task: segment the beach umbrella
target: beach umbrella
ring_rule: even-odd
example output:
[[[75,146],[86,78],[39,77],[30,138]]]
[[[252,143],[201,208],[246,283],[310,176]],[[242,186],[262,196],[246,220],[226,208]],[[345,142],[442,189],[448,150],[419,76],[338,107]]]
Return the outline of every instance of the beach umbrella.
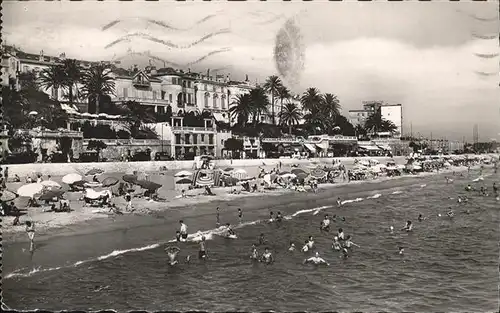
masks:
[[[98,168],[94,168],[90,170],[84,175],[89,176],[91,176],[100,174],[104,173],[104,170]]]
[[[56,182],[51,180],[46,180],[48,181],[42,181],[41,183],[44,187],[51,188],[61,188],[61,185],[60,184]]]
[[[11,191],[7,190],[2,190],[4,191],[0,192],[0,201],[4,202],[8,202],[13,200],[16,199],[18,195],[15,193]]]
[[[318,179],[323,178],[328,174],[323,170],[319,168],[315,168],[317,169],[312,170],[310,174],[313,177]]]
[[[30,183],[32,184],[27,184],[22,186],[17,190],[17,194],[20,196],[25,197],[32,197],[36,194],[41,192],[42,191],[44,187],[42,184],[36,183]]]
[[[105,178],[102,182],[102,186],[104,187],[108,187],[116,185],[119,181],[117,178],[113,177],[107,177],[109,178]]]
[[[186,177],[191,176],[194,174],[192,173],[184,170],[184,171],[179,172],[174,175],[174,177],[179,177],[183,178]]]
[[[223,171],[227,172],[232,171],[235,169],[231,167],[227,167],[229,168],[225,168]]]
[[[303,174],[307,174],[305,173],[307,172],[302,169],[297,168],[297,169],[290,170],[292,171],[290,172],[296,175]]]
[[[239,180],[240,184],[241,182],[245,182],[250,181],[255,179],[255,177],[248,177],[240,179]]]
[[[282,171],[284,172],[280,172],[279,175],[282,176],[287,174],[291,174],[291,173],[287,171]]]
[[[134,183],[145,189],[149,190],[154,191],[162,187],[163,186],[159,184],[154,182],[143,180],[139,180]]]
[[[280,176],[285,179],[293,179],[297,177],[298,176],[292,173],[287,173]]]
[[[229,177],[225,176],[225,177],[221,179],[223,180],[225,184],[232,185],[234,185],[239,182],[239,179],[238,179],[234,177]]]
[[[40,200],[44,201],[49,200],[49,201],[53,199],[53,198],[57,198],[61,197],[64,193],[64,191],[58,190],[51,190],[43,193],[39,198]]]
[[[136,175],[131,175],[127,174],[129,175],[125,175],[121,178],[126,182],[130,183],[134,183],[133,184],[137,182],[138,178]]]
[[[307,173],[303,172],[295,174],[298,179],[304,180],[308,175]]]
[[[62,182],[63,182],[67,184],[72,184],[78,181],[80,181],[84,178],[80,175],[75,173],[66,175],[62,178]]]
[[[185,178],[183,178],[179,180],[175,183],[178,184],[192,184],[192,180]]]
[[[247,174],[247,172],[243,169],[237,169],[233,172],[235,173],[240,174]]]
[[[38,112],[36,111],[32,111],[27,114],[33,116],[39,115],[38,114]]]
[[[90,188],[87,188],[84,193],[84,197],[93,200],[95,200],[100,198],[102,194]]]
[[[80,180],[78,181],[77,181],[71,184],[71,185],[75,186],[79,186],[82,187],[89,182],[85,180]]]

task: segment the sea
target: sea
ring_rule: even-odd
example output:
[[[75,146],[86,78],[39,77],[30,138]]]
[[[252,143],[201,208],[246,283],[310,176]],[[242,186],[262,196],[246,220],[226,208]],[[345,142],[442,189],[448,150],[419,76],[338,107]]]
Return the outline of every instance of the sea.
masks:
[[[56,237],[37,243],[35,252],[29,253],[29,244],[20,242],[5,245],[3,263],[3,301],[10,309],[79,310],[96,310],[111,309],[119,311],[140,310],[269,311],[334,311],[491,312],[499,310],[499,224],[500,202],[491,195],[482,197],[478,192],[466,192],[464,188],[469,183],[476,187],[487,186],[491,192],[493,181],[499,182],[499,175],[487,170],[480,181],[472,182],[480,174],[463,172],[463,177],[456,174],[448,185],[443,175],[398,179],[364,185],[332,188],[313,194],[296,195],[270,207],[252,207],[254,198],[241,199],[239,204],[245,204],[242,224],[238,224],[236,208],[223,207],[220,221],[232,223],[238,239],[225,239],[215,224],[215,211],[185,220],[191,234],[187,243],[171,242],[183,213],[182,209],[159,215],[157,223],[85,235]],[[346,260],[332,249],[332,239],[340,227],[359,247],[355,247]],[[269,242],[257,247],[260,253],[267,246],[276,258],[272,265],[250,261],[251,244],[257,243],[261,233]],[[312,235],[316,244],[312,252],[288,251],[289,242],[294,242],[299,251],[307,237]],[[180,247],[178,266],[167,265],[165,246]],[[303,260],[317,251],[331,266],[304,265]],[[207,238],[208,261],[197,260],[198,242],[202,234]],[[325,214],[338,216],[329,233],[320,233],[319,226]],[[281,211],[285,218],[280,224],[268,220],[270,211]],[[408,219],[415,225],[412,232],[400,231]],[[457,196],[469,196],[467,203],[457,203]],[[344,204],[338,208],[336,201],[339,196]],[[426,218],[420,222],[416,219],[420,213]],[[189,264],[184,261],[189,254],[192,260]],[[451,210],[455,211],[452,218],[446,214]],[[404,254],[399,254],[399,247],[404,247]]]

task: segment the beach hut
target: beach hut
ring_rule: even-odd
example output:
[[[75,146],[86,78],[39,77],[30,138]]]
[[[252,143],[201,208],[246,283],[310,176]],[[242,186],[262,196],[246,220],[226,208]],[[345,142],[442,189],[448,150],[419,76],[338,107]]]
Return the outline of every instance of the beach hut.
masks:
[[[44,188],[44,186],[42,184],[38,183],[30,183],[32,184],[27,184],[22,186],[17,190],[17,194],[20,196],[25,197],[30,197],[30,198],[37,194],[41,193]]]
[[[72,184],[78,181],[84,180],[82,179],[84,178],[80,175],[75,173],[66,175],[62,178],[62,182],[63,182],[67,184]]]
[[[214,177],[214,171],[204,170],[199,170],[194,174],[193,181],[193,185],[198,187],[213,186],[215,182]]]
[[[327,172],[320,168],[315,168],[317,169],[312,170],[310,174],[310,176],[316,179],[322,179],[326,177],[327,173]]]

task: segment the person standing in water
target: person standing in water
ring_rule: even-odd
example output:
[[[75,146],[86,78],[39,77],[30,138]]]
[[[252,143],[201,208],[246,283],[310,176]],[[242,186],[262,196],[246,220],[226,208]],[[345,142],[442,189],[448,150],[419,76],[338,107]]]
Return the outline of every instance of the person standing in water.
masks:
[[[218,206],[216,209],[216,226],[219,227],[220,225],[220,211]]]
[[[277,212],[276,218],[276,222],[279,223],[281,223],[283,219],[283,217],[281,213],[282,212]]]
[[[261,262],[268,264],[270,264],[274,262],[274,259],[270,251],[269,252],[269,248],[266,247],[264,252],[261,257]]]
[[[309,251],[310,250],[309,248],[309,244],[308,240],[305,240],[305,242],[303,248],[301,249],[302,253],[303,251],[304,253]]]
[[[30,251],[32,251],[34,247],[35,226],[34,222],[28,221],[26,221],[26,231],[28,235],[30,242]]]
[[[179,263],[178,262],[176,259],[177,256],[180,251],[181,250],[177,247],[167,247],[166,249],[165,247],[165,252],[166,252],[169,258],[169,265],[172,266],[173,266]]]
[[[292,242],[290,242],[290,247],[289,245],[288,251],[291,252],[295,251],[296,247],[295,249],[295,244]]]
[[[256,261],[258,260],[258,252],[255,244],[253,244],[252,247],[252,249],[250,257],[251,260]]]
[[[274,213],[271,211],[270,213],[269,222],[274,222]]]
[[[311,250],[312,250],[314,245],[314,241],[312,236],[309,236],[307,243],[310,251]]]
[[[341,228],[339,228],[337,236],[340,241],[343,241],[345,239],[343,229]]]
[[[409,219],[406,224],[401,230],[403,230],[408,231],[406,232],[412,231],[412,223]]]
[[[332,247],[334,250],[339,251],[341,250],[341,246],[337,236],[335,236],[333,240]]]
[[[320,230],[323,231],[329,232],[330,230],[330,219],[328,215],[329,214],[326,214],[323,221],[322,221],[320,226]]]
[[[186,241],[188,237],[188,230],[187,226],[182,220],[179,221],[180,225],[180,229],[181,241]]]
[[[360,246],[351,241],[351,235],[348,235],[344,243],[345,248],[350,249],[352,249],[352,246],[355,246],[359,248]]]
[[[342,204],[341,198],[339,197],[338,196],[336,203],[338,204],[336,205],[340,207]]]
[[[259,237],[258,242],[259,245],[263,245],[267,242],[263,233],[261,233]]]
[[[238,214],[239,222],[241,225],[242,221],[242,212],[241,208],[238,208]]]
[[[200,243],[199,249],[200,247],[199,254],[199,259],[205,260],[207,257],[206,248],[205,243],[206,245],[206,237],[204,236],[202,236]]]
[[[309,258],[304,260],[303,264],[310,263],[316,265],[325,265],[329,266],[329,263],[324,260],[324,259],[319,256],[319,252],[316,252],[315,256]]]

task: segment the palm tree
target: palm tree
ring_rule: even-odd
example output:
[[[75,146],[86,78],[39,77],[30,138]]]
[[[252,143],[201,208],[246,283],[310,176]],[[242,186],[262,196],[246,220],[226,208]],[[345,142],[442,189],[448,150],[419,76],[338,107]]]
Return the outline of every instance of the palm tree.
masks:
[[[64,73],[64,84],[63,82],[64,87],[68,88],[68,99],[70,104],[73,104],[74,97],[73,92],[73,87],[80,81],[82,74],[82,69],[78,62],[74,59],[65,59],[62,65],[62,69]]]
[[[58,92],[59,88],[65,86],[65,76],[62,66],[55,65],[43,70],[40,74],[39,81],[40,86],[45,90],[52,88],[53,92],[52,97],[58,101]]]
[[[397,129],[397,126],[392,122],[383,118],[382,119],[381,111],[379,108],[378,110],[371,114],[366,120],[364,126],[365,129],[371,131],[372,133],[381,132],[392,132]]]
[[[236,118],[239,125],[246,126],[248,119],[252,113],[252,105],[251,101],[250,94],[244,94],[242,95],[237,95],[235,100],[231,103],[231,107],[229,111],[231,118]]]
[[[304,93],[301,98],[301,103],[303,108],[312,112],[319,109],[323,99],[318,89],[312,87],[307,89]]]
[[[253,121],[253,125],[256,126],[260,116],[268,112],[269,99],[268,98],[266,92],[263,88],[258,87],[253,89],[252,89],[249,94],[250,98],[252,113]]]
[[[289,128],[289,134],[291,134],[292,126],[298,124],[302,116],[302,114],[301,110],[297,104],[290,102],[288,102],[283,109],[279,114],[280,122],[283,125],[287,125]]]
[[[341,107],[340,103],[338,99],[335,95],[328,93],[327,93],[323,95],[323,102],[324,110],[329,113],[327,114],[334,119],[336,116],[340,115],[340,111]]]
[[[281,86],[278,92],[278,96],[281,102],[280,109],[280,115],[283,111],[283,101],[285,100],[289,100],[292,96],[289,90],[286,86]]]
[[[83,85],[81,89],[83,96],[89,99],[89,101],[95,101],[96,107],[96,114],[100,113],[99,112],[99,105],[100,97],[105,95],[114,94],[115,83],[113,78],[111,75],[111,70],[108,65],[102,64],[96,64],[98,65],[93,65],[90,69],[83,73],[81,80]]]
[[[271,75],[273,76],[268,77],[263,87],[265,91],[271,93],[272,101],[271,100],[272,112],[272,117],[273,125],[275,125],[275,114],[274,110],[275,100],[275,95],[278,95],[279,93],[280,88],[283,86],[281,81],[279,77],[275,75]]]

